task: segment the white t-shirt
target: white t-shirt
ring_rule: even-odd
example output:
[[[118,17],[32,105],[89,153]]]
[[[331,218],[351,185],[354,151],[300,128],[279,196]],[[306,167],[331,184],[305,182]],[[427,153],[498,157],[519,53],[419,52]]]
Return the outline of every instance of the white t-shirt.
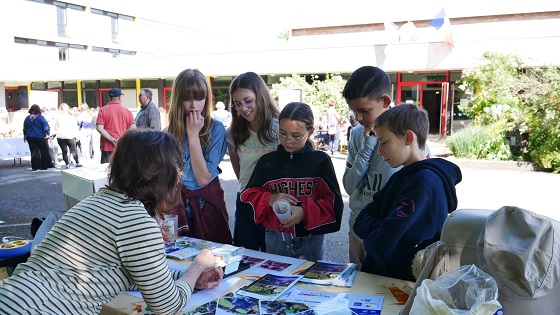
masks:
[[[279,144],[279,140],[274,141],[270,143],[262,144],[259,140],[257,135],[258,134],[249,129],[250,137],[238,148],[237,153],[239,157],[240,169],[239,187],[238,191],[240,192],[244,190],[251,176],[255,166],[262,155],[276,150]],[[278,135],[279,123],[277,119],[274,119],[272,124],[273,136],[277,139],[279,139]],[[229,145],[234,146],[233,139],[228,129],[227,141]]]

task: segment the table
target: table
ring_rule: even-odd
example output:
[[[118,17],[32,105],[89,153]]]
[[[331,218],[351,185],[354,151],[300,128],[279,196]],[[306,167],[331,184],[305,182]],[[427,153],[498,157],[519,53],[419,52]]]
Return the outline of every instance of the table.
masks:
[[[384,300],[381,315],[390,315],[399,313],[407,299],[409,294],[414,286],[413,282],[365,273],[358,271],[352,287],[350,288],[327,286],[310,285],[298,283],[297,286],[307,289],[317,291],[374,295],[384,295]],[[143,311],[147,306],[143,301],[135,297],[121,293],[113,300],[104,306],[100,314],[105,315],[138,314],[151,314]],[[233,275],[242,279],[227,292],[233,291],[254,281],[255,275],[242,272],[235,275]],[[313,262],[307,261],[297,268],[296,272],[309,268]],[[173,261],[185,264],[190,264],[186,261],[172,259]],[[244,252],[250,255],[251,249]],[[180,312],[177,314],[184,314],[187,312]]]
[[[68,210],[82,200],[92,195],[101,188],[106,186],[108,182],[108,175],[107,171],[109,164],[107,163],[64,170],[61,171],[62,191],[65,197],[66,205]]]
[[[30,156],[31,154],[29,148],[28,143],[23,141],[23,137],[10,137],[8,138],[0,138],[0,159],[10,158],[14,158],[13,166],[17,165],[16,164],[16,158],[19,158],[20,166],[23,166],[21,161],[21,157],[26,156]]]

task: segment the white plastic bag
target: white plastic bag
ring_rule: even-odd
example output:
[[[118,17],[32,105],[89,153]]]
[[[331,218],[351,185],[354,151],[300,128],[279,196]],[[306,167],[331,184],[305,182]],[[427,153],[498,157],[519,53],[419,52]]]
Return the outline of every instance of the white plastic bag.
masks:
[[[418,288],[410,313],[421,315],[429,314],[454,315],[458,314],[465,315],[499,315],[503,314],[500,303],[497,301],[498,293],[497,283],[492,277],[484,272],[474,265],[466,265],[450,271],[437,278],[435,281],[428,279],[424,280]]]

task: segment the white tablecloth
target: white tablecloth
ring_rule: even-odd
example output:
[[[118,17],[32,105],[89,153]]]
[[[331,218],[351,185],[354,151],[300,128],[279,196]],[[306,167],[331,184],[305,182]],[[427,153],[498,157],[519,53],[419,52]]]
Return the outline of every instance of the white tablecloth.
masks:
[[[26,156],[30,156],[31,154],[29,148],[28,143],[23,141],[23,137],[14,137],[10,138],[0,138],[0,159],[12,158],[16,158]]]

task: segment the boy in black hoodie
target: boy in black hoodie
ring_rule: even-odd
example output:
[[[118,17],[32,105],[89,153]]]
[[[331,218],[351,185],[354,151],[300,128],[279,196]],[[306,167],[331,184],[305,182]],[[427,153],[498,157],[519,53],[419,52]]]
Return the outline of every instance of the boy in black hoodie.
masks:
[[[357,236],[363,239],[367,254],[361,271],[415,282],[411,267],[412,260],[418,251],[439,240],[443,224],[448,214],[457,208],[457,200],[455,186],[463,179],[458,166],[446,160],[437,158],[426,159],[424,150],[429,128],[428,118],[425,111],[412,104],[402,104],[384,112],[377,118],[374,128],[379,145],[378,154],[394,168],[403,165],[404,167],[392,176],[383,189],[374,195],[373,202],[367,205],[357,218],[353,228]]]

